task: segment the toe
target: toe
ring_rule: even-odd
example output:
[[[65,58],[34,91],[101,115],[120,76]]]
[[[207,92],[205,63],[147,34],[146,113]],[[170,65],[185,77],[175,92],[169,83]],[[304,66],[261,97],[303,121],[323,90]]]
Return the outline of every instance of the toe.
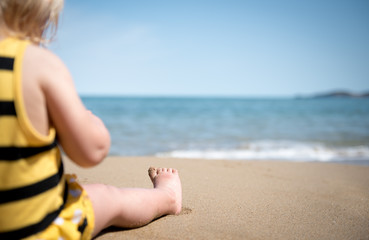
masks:
[[[149,176],[153,179],[157,174],[158,169],[154,168],[155,167],[150,167],[148,171]]]

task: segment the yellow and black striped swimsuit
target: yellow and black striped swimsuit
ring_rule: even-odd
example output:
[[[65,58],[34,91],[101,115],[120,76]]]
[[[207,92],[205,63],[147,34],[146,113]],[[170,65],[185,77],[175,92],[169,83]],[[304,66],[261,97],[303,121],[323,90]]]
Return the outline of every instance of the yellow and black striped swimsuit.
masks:
[[[0,239],[18,239],[31,237],[44,232],[54,223],[66,208],[67,200],[73,196],[68,196],[68,185],[70,189],[67,179],[71,178],[63,173],[63,165],[60,152],[56,142],[56,133],[54,128],[50,128],[48,136],[41,135],[34,129],[27,116],[23,100],[21,83],[22,77],[22,65],[24,52],[29,42],[12,38],[0,41]],[[84,230],[87,224],[87,218],[85,217],[76,224],[76,230]],[[77,187],[82,194],[83,189]]]

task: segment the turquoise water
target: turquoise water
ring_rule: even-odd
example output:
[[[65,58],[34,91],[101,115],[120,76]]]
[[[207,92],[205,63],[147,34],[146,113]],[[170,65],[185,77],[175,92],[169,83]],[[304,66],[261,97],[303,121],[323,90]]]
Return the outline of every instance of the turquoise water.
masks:
[[[304,161],[369,161],[369,99],[349,99],[345,98],[329,99],[273,99],[189,98],[132,98],[125,97],[105,98],[86,97],[82,99],[86,106],[102,119],[110,131],[112,139],[111,155],[130,156],[139,156],[143,155],[217,159],[239,159],[243,160],[254,159]]]

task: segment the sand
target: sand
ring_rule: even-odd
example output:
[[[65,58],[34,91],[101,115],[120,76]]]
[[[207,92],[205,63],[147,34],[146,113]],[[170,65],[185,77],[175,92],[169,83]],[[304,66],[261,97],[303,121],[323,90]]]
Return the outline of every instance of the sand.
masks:
[[[80,183],[103,183],[123,187],[141,187],[148,188],[153,187],[146,171],[150,166],[178,168],[183,188],[183,210],[179,216],[168,216],[160,218],[141,228],[130,230],[112,228],[97,237],[98,240],[109,239],[369,239],[369,167],[328,163],[306,163],[288,162],[199,160],[146,157],[133,158],[109,157],[99,166],[89,169],[78,168],[67,160],[66,165],[66,171],[70,173],[77,173]]]

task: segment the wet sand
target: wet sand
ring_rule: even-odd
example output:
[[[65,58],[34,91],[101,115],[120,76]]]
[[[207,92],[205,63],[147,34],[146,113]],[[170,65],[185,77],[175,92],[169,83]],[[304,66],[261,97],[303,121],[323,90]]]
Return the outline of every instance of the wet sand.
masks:
[[[89,169],[82,169],[76,166],[66,159],[66,173],[77,173],[80,183],[103,183],[123,187],[138,187],[151,188],[152,184],[147,174],[147,169],[151,166],[177,168],[181,177],[183,192],[183,206],[182,213],[178,216],[165,216],[141,228],[129,230],[110,228],[95,239],[101,240],[106,239],[369,239],[369,167],[329,163],[307,163],[285,162],[209,160],[144,157],[109,157],[99,166]]]

